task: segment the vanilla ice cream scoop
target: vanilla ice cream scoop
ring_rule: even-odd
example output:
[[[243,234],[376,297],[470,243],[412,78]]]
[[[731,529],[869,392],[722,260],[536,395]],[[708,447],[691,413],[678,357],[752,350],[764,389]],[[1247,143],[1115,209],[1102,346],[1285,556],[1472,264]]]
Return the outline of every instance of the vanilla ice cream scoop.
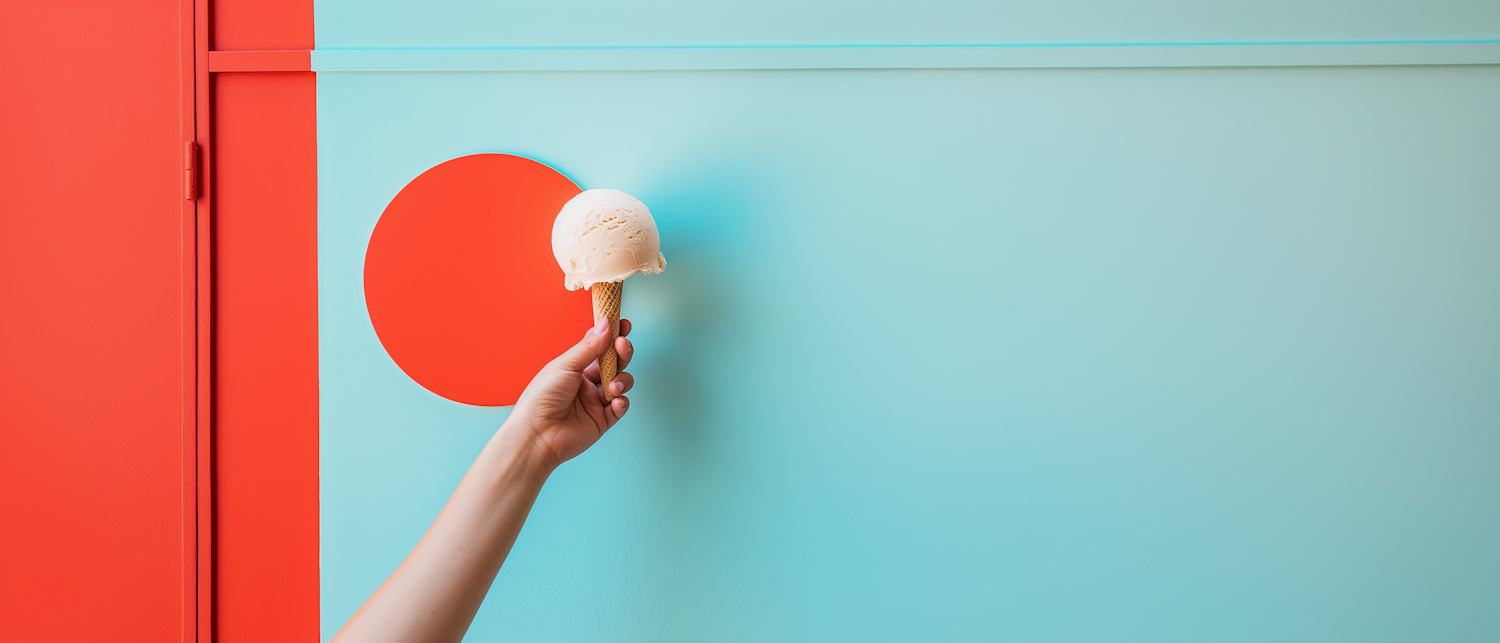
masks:
[[[617,283],[635,274],[654,274],[664,271],[666,261],[660,250],[659,235],[653,218],[644,204],[624,192],[610,189],[591,189],[578,194],[564,205],[555,220],[552,232],[552,246],[554,255],[565,275],[565,287],[569,290],[589,288],[598,283]]]
[[[619,331],[620,311],[624,279],[636,274],[654,274],[664,271],[666,261],[660,250],[659,235],[653,218],[644,204],[625,193],[610,189],[592,189],[580,193],[566,203],[556,217],[552,233],[552,246],[555,258],[565,274],[565,287],[569,290],[588,288],[592,294],[595,323],[606,316],[610,319],[611,336],[606,352],[598,358],[603,400],[608,405],[617,395],[612,387],[617,371],[618,357],[615,346]]]

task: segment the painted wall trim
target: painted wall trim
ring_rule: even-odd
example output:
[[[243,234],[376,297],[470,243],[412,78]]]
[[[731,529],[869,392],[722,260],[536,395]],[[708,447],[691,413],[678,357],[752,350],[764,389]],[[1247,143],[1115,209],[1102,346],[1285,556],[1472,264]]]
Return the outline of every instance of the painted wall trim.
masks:
[[[232,51],[209,51],[209,72],[305,72],[311,70],[310,50],[256,50]]]
[[[1308,43],[1249,43],[978,45],[788,46],[718,47],[540,48],[360,49],[321,49],[311,52],[311,69],[320,72],[580,71],[846,69],[1082,68],[1289,66],[1446,65],[1500,65],[1500,40],[1492,41]]]

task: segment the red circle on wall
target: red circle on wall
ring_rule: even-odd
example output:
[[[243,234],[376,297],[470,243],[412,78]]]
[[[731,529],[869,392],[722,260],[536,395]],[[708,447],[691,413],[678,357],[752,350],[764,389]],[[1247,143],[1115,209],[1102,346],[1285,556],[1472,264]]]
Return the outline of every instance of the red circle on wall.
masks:
[[[370,240],[365,260],[364,283],[367,309],[382,346],[406,374],[431,392],[458,402],[487,406],[512,405],[538,369],[580,339],[592,320],[591,300],[587,291],[567,291],[550,247],[551,228],[558,210],[581,190],[562,174],[534,160],[503,154],[480,154],[457,158],[433,167],[408,183],[383,211]]]

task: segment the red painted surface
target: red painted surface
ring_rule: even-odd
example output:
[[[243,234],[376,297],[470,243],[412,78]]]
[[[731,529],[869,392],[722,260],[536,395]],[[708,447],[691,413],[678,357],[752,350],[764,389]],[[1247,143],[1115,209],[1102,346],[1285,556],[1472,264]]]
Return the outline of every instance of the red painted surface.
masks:
[[[286,51],[213,51],[209,53],[209,72],[290,72],[311,70],[311,52],[307,50],[288,50]]]
[[[314,3],[310,0],[214,0],[212,10],[213,23],[212,36],[212,50],[308,50],[314,47]]]
[[[318,640],[319,598],[318,553],[318,430],[315,75],[304,73],[215,73],[212,80],[213,98],[214,315],[214,639],[220,643]],[[312,1],[221,0],[213,5],[213,49],[253,51],[211,53],[210,68],[218,71],[226,60],[246,69],[274,69],[263,50],[312,49]],[[294,55],[305,70],[306,51]]]
[[[215,74],[216,301],[215,348],[215,513],[216,633],[220,643],[313,640],[318,637],[318,427],[315,80],[312,73]]]
[[[193,130],[197,145],[196,172],[198,198],[194,208],[196,231],[193,242],[197,260],[195,268],[196,338],[194,348],[197,364],[194,385],[196,392],[196,447],[194,455],[196,475],[196,516],[193,524],[196,547],[195,601],[193,633],[185,638],[202,643],[213,641],[213,450],[213,209],[213,154],[211,108],[211,86],[207,63],[210,40],[210,0],[193,0],[192,48],[193,52],[193,85],[192,108],[195,114]]]
[[[192,3],[180,0],[145,0],[129,3],[92,3],[85,11],[68,2],[0,2],[0,151],[0,641],[169,641],[194,639],[196,555],[196,281],[194,209],[184,197],[183,149],[193,130]]]
[[[580,189],[557,171],[529,159],[501,154],[477,154],[447,161],[416,177],[392,200],[377,223],[367,250],[364,280],[367,307],[381,343],[404,372],[430,391],[459,402],[489,406],[513,404],[538,369],[576,341],[592,320],[591,298],[587,291],[569,292],[562,287],[563,275],[553,258],[549,242],[556,212]]]

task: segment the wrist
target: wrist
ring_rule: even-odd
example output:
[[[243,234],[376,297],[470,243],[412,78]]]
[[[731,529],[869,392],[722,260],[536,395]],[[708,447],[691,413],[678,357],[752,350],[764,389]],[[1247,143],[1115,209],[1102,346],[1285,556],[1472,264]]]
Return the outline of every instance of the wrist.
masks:
[[[500,443],[526,477],[535,479],[539,482],[544,481],[562,462],[555,451],[539,432],[522,420],[514,411],[497,432],[494,441]]]

